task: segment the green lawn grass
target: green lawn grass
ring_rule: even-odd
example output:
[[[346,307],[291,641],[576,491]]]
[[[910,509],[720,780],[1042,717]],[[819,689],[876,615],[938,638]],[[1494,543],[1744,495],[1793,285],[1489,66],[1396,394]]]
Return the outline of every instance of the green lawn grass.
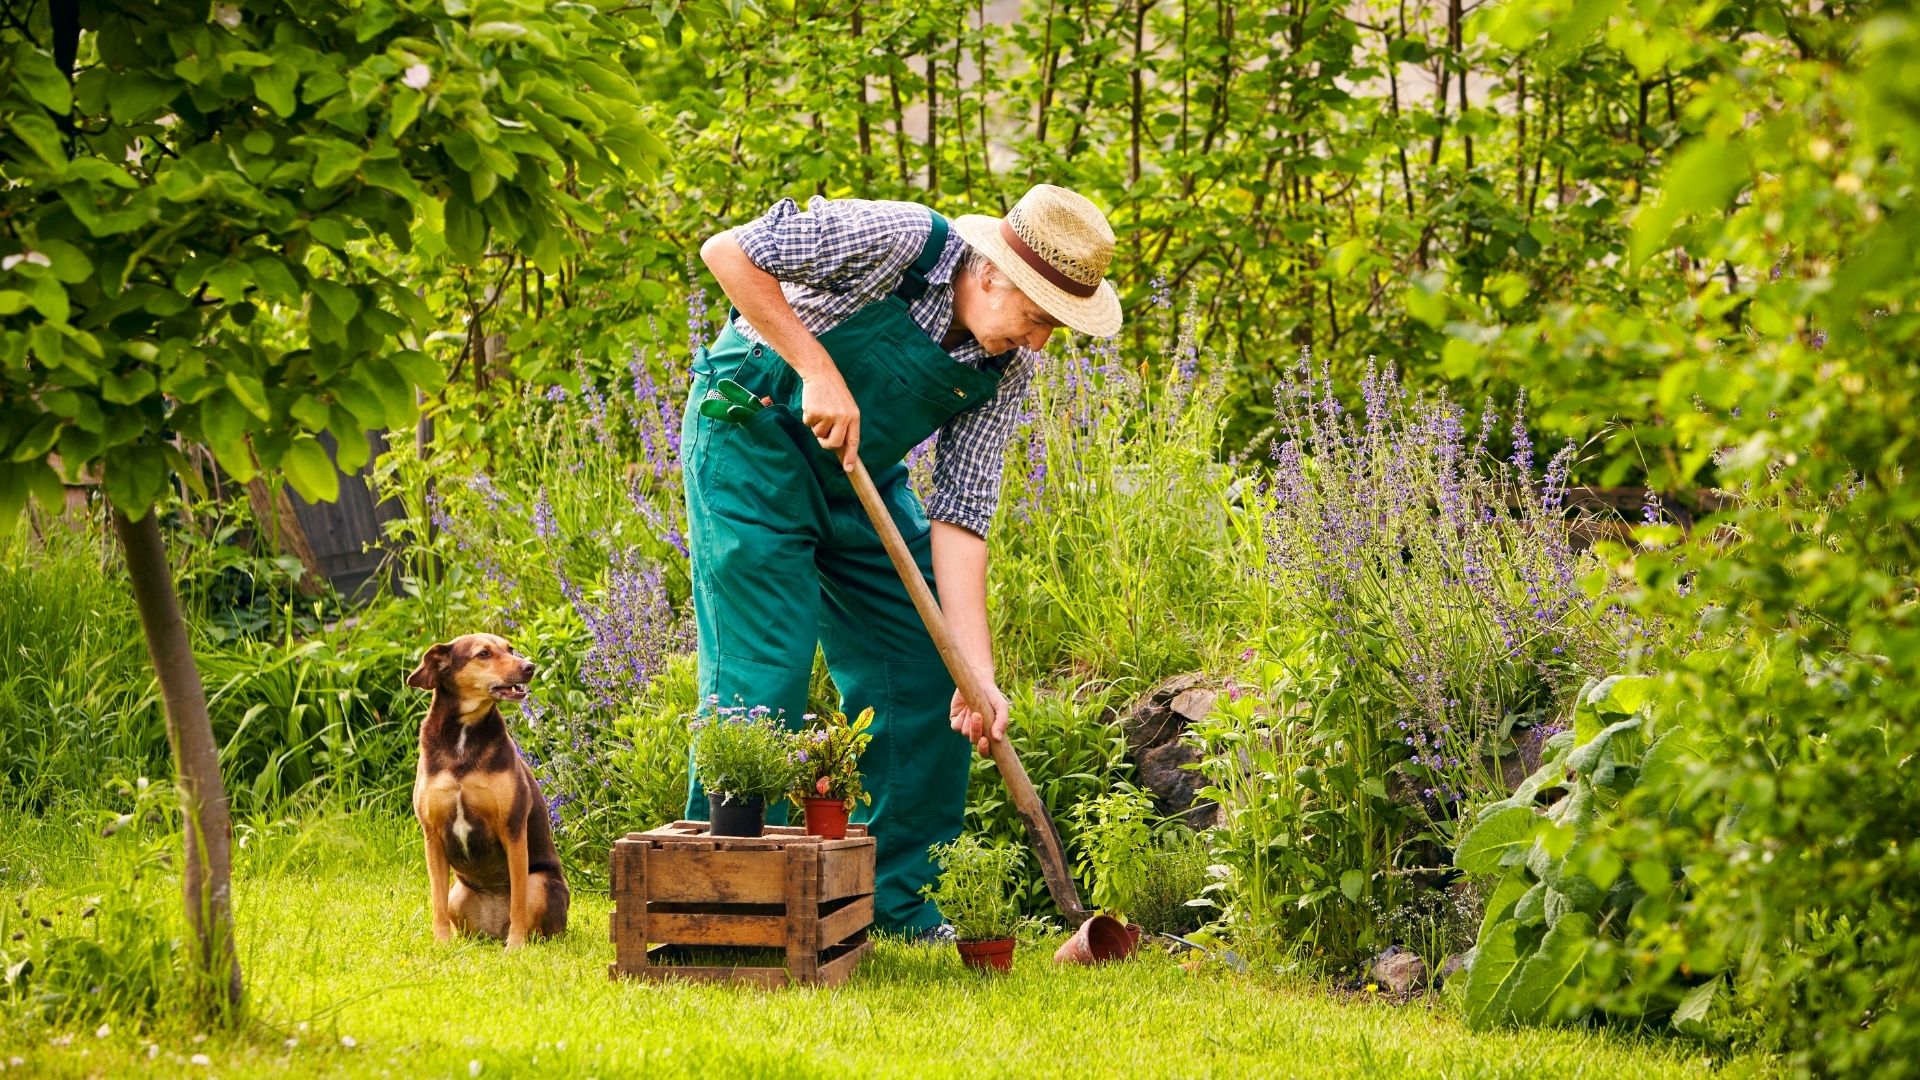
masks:
[[[248,1020],[238,1032],[204,1031],[175,1010],[143,1022],[122,1016],[49,1026],[16,1008],[0,1024],[0,1075],[71,1076],[797,1076],[1377,1075],[1382,1076],[1694,1076],[1717,1066],[1732,1076],[1766,1071],[1758,1059],[1718,1060],[1700,1047],[1672,1040],[1577,1030],[1470,1033],[1443,1005],[1390,1005],[1213,968],[1191,973],[1165,954],[1095,969],[1055,969],[1049,944],[1021,946],[1011,977],[980,977],[963,969],[952,947],[884,943],[843,989],[774,991],[609,980],[608,898],[576,894],[570,933],[510,955],[490,943],[432,941],[424,880],[410,823],[339,817],[245,827],[237,906],[250,1001]],[[54,906],[101,889],[115,862],[91,828],[0,818],[0,892],[35,909]]]

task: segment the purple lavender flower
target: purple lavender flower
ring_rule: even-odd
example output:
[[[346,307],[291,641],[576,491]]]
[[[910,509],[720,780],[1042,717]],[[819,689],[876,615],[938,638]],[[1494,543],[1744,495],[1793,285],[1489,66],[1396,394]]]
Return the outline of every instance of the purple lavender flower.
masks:
[[[1523,387],[1517,394],[1511,430],[1513,449],[1510,460],[1516,470],[1523,475],[1531,474],[1533,458],[1533,445],[1525,424],[1526,391]]]
[[[559,529],[555,521],[553,508],[546,487],[542,484],[537,495],[532,523],[536,537],[542,540],[551,540],[559,537]]]
[[[560,575],[561,591],[585,624],[593,640],[581,667],[582,680],[597,693],[601,705],[615,705],[643,691],[669,655],[685,651],[691,643],[686,622],[675,615],[656,568],[643,562],[636,549],[619,553],[609,571],[604,592],[598,604],[589,600],[563,571]],[[709,702],[717,705],[717,694]]]

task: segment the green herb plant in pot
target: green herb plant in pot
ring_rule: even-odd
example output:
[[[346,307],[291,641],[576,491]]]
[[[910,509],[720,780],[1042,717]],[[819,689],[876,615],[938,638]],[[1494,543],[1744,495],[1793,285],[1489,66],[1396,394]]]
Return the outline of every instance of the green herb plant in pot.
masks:
[[[763,834],[767,801],[784,795],[792,788],[797,769],[793,736],[786,731],[781,720],[763,706],[716,708],[712,716],[697,719],[692,723],[694,739],[693,753],[696,770],[709,798],[711,836],[759,837]]]
[[[1077,868],[1090,880],[1092,899],[1099,910],[1124,925],[1127,935],[1126,953],[1137,948],[1141,927],[1130,922],[1127,915],[1135,911],[1147,881],[1154,847],[1151,823],[1156,814],[1151,794],[1125,786],[1075,806],[1073,812],[1080,855]]]
[[[937,881],[922,888],[922,895],[934,902],[956,933],[956,945],[964,964],[975,971],[1011,971],[1019,910],[1008,894],[1007,883],[1014,878],[1023,857],[1018,848],[988,845],[972,834],[964,834],[950,843],[933,845],[929,850],[940,871]]]
[[[849,813],[859,804],[871,804],[871,795],[862,788],[859,760],[872,738],[869,732],[874,712],[870,707],[851,720],[838,710],[828,710],[814,720],[817,725],[796,734],[796,784],[789,797],[803,808],[807,833],[827,839],[841,839],[846,836]]]

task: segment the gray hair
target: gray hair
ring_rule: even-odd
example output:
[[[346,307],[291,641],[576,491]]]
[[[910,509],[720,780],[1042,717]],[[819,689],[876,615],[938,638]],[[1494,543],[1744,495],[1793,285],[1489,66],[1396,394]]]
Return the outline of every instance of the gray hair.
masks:
[[[969,246],[965,251],[959,268],[962,273],[969,274],[982,283],[992,280],[1005,283],[1005,277],[986,255],[976,247]]]

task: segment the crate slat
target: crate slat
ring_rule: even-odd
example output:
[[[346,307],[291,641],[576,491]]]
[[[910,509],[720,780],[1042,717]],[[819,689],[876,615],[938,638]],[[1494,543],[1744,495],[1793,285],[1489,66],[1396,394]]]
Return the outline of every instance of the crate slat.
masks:
[[[831,944],[841,942],[870,926],[873,920],[873,899],[870,894],[853,900],[838,910],[817,920],[819,940]]]
[[[647,918],[650,938],[676,944],[783,948],[788,944],[786,917],[724,914],[653,914]]]
[[[654,849],[649,860],[649,898],[650,902],[781,903],[785,896],[784,861],[776,851],[687,851],[677,844]]]
[[[847,896],[875,892],[875,869],[874,860],[865,847],[839,847],[822,844],[822,901],[836,900]]]

